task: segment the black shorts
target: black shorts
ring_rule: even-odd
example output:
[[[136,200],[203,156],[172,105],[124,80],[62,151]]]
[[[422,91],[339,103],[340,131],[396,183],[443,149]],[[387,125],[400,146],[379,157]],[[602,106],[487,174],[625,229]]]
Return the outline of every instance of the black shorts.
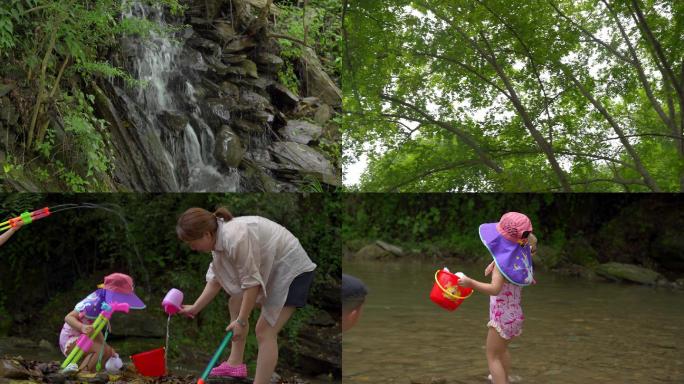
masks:
[[[306,305],[309,291],[314,275],[314,270],[309,272],[305,272],[297,276],[292,282],[289,287],[288,294],[284,306],[290,306],[298,308],[302,308]]]

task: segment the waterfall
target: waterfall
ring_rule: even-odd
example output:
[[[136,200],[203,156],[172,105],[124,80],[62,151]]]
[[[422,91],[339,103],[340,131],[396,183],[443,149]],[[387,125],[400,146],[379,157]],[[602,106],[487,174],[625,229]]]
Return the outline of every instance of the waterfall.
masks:
[[[185,152],[188,163],[191,169],[199,166],[203,164],[203,162],[200,151],[201,151],[201,147],[197,137],[191,125],[187,124],[184,131]]]
[[[127,55],[131,67],[131,73],[143,83],[127,92],[138,104],[135,111],[129,110],[129,114],[145,114],[132,120],[150,126],[136,128],[144,132],[152,131],[163,144],[163,154],[155,161],[172,172],[177,190],[192,191],[239,191],[240,176],[238,170],[233,168],[219,167],[214,156],[215,132],[204,119],[196,93],[196,85],[200,77],[193,68],[205,65],[201,53],[190,57],[184,49],[185,37],[172,38],[163,31],[168,28],[162,6],[149,7],[140,2],[133,2],[123,13],[123,18],[143,18],[158,24],[160,32],[152,31],[149,36],[143,39],[135,39]],[[212,108],[212,112],[227,122],[231,114],[228,109],[219,105]],[[186,126],[181,125],[183,121],[187,121]]]
[[[136,78],[146,84],[138,88],[136,98],[138,102],[144,105],[146,110],[155,114],[162,111],[174,109],[174,104],[169,95],[168,87],[171,73],[179,69],[174,65],[180,52],[179,43],[173,41],[169,38],[151,30],[149,38],[138,42],[134,64]],[[136,18],[147,19],[154,22],[163,28],[167,26],[164,20],[162,7],[158,5],[153,8],[149,8],[135,1],[124,14],[124,18]]]

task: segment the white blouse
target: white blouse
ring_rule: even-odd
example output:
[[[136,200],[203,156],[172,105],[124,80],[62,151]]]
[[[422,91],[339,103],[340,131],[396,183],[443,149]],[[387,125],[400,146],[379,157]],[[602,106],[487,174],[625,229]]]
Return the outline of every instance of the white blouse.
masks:
[[[260,216],[245,216],[234,218],[228,222],[218,219],[217,238],[212,254],[213,258],[206,275],[206,282],[215,281],[231,296],[241,296],[246,288],[262,286],[256,302],[261,305],[262,315],[270,325],[274,325],[285,303],[291,282],[300,274],[314,270],[317,266],[310,259],[296,237],[281,225]]]

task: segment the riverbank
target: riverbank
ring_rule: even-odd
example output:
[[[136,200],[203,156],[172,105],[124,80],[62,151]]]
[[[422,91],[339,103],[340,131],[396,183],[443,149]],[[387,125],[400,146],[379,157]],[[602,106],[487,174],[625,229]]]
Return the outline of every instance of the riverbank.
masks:
[[[540,244],[535,262],[535,268],[565,276],[573,277],[587,281],[609,281],[649,285],[680,290],[684,290],[684,273],[668,271],[672,279],[668,279],[664,274],[642,265],[615,262],[611,261],[600,263],[595,257],[582,264],[577,264],[570,261],[576,259],[566,251],[555,247]],[[393,243],[381,240],[356,239],[345,242],[344,254],[345,260],[356,261],[398,261],[407,260],[429,262],[437,266],[446,265],[472,264],[486,266],[491,260],[485,249],[468,254],[463,249],[440,246],[440,244]]]
[[[158,383],[181,384],[195,384],[201,371],[191,373],[187,371],[173,371],[163,377],[148,377],[140,375],[132,364],[126,364],[121,371],[114,373],[103,372],[95,373],[61,373],[60,361],[43,361],[27,360],[20,356],[14,357],[0,357],[0,383],[36,383],[69,384],[83,383],[96,384],[105,384],[110,382],[139,384],[153,382]],[[308,378],[289,371],[282,371],[278,373],[274,373],[271,384],[305,384],[338,383],[340,382],[323,378]],[[204,382],[208,384],[250,384],[252,379],[216,378],[210,378]]]

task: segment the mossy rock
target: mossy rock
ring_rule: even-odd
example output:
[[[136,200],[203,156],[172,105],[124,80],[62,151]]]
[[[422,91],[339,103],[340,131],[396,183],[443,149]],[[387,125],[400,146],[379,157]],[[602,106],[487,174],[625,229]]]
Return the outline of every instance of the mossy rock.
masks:
[[[397,256],[385,249],[374,243],[365,246],[355,253],[355,258],[365,260],[384,260],[393,259]]]
[[[353,239],[351,240],[347,240],[345,243],[345,247],[349,250],[353,252],[357,252],[359,250],[364,247],[364,245],[368,244],[368,240],[360,239]]]
[[[658,280],[663,279],[663,276],[659,273],[649,269],[635,265],[612,262],[609,263],[601,264],[595,270],[597,274],[611,280],[622,281],[627,281],[641,284],[654,285]]]
[[[577,238],[569,241],[566,246],[565,256],[569,262],[587,267],[592,267],[598,264],[598,260],[599,254],[585,238]]]

